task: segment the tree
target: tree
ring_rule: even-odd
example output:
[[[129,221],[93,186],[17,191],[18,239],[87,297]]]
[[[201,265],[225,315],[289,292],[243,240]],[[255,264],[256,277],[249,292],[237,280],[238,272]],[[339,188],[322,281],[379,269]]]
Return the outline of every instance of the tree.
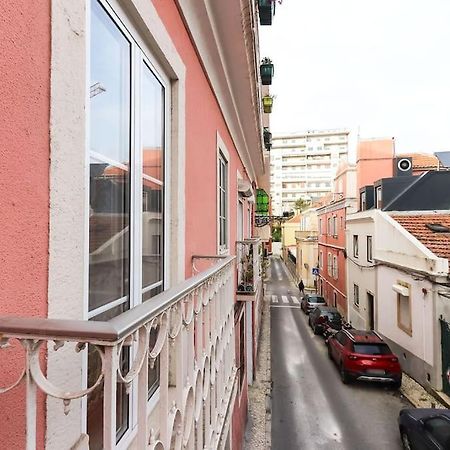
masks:
[[[300,198],[295,201],[295,206],[294,206],[297,213],[300,213],[308,207],[310,206],[310,201],[303,198]]]

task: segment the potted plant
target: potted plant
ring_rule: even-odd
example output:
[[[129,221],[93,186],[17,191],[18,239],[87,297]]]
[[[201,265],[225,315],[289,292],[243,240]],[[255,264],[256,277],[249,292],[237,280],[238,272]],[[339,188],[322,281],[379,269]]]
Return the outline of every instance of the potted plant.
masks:
[[[267,95],[262,98],[262,101],[264,113],[271,113],[272,111],[273,103],[273,99],[274,97],[270,95]]]
[[[260,68],[260,72],[261,80],[263,85],[271,85],[272,83],[272,78],[274,74],[274,66],[270,58],[265,57],[261,62]]]
[[[258,0],[260,24],[263,25],[271,25],[272,23],[272,18],[275,13],[275,0]]]
[[[270,132],[268,127],[264,127],[263,138],[264,136],[264,142],[265,148],[269,151],[270,151],[272,144],[272,133]]]

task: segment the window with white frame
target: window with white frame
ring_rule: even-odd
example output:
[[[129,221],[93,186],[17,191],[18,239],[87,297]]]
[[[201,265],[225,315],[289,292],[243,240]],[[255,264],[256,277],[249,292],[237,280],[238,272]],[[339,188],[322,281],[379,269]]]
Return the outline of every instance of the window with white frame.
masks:
[[[219,150],[218,161],[218,205],[219,249],[220,254],[228,249],[228,162],[223,152]]]
[[[353,286],[353,301],[355,306],[359,307],[359,286],[355,284]]]
[[[376,189],[376,207],[377,209],[381,209],[382,207],[382,187],[380,186],[379,185]]]
[[[372,236],[367,236],[367,260],[368,262],[372,262],[373,261],[372,252]]]
[[[164,204],[166,184],[166,175],[167,140],[170,105],[169,79],[156,66],[151,54],[137,43],[108,4],[100,0],[91,0],[90,43],[89,166],[89,255],[88,316],[92,320],[107,320],[153,297],[164,289],[164,255],[167,251],[164,234],[166,208]],[[102,389],[89,396],[87,403],[87,422],[90,438],[90,449],[102,448],[101,432],[96,431],[102,423],[102,400]],[[118,442],[134,425],[131,406],[132,393],[121,382],[117,386],[117,438]],[[88,353],[88,380],[96,379],[101,369],[101,361],[96,351],[90,347]],[[149,368],[149,396],[153,395],[159,384],[159,360]],[[120,364],[126,373],[133,347],[123,348]],[[149,340],[155,339],[156,333],[152,332]]]
[[[405,283],[399,282],[397,283],[404,288],[402,293],[397,291],[397,326],[401,329],[406,333],[412,336],[412,322],[411,303],[411,299],[409,293],[409,285]]]
[[[319,266],[320,270],[323,270],[323,251],[320,251],[319,254]]]
[[[338,279],[338,259],[336,255],[333,255],[333,278]]]
[[[329,276],[332,276],[332,254],[330,253],[328,253],[327,258],[327,272]]]
[[[328,217],[327,222],[327,233],[328,235],[332,235],[332,230],[331,217]]]
[[[358,258],[359,254],[358,241],[358,235],[353,235],[353,256],[356,258]]]

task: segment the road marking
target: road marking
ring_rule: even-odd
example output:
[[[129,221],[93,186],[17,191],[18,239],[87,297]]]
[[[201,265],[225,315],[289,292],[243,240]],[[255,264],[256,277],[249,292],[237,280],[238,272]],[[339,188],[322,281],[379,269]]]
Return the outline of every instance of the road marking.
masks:
[[[278,303],[278,296],[274,295],[272,295],[272,303]]]
[[[299,304],[299,301],[297,297],[295,296],[291,296],[292,300],[293,298],[294,303]]]
[[[288,308],[295,309],[300,309],[302,308],[298,305],[286,304],[276,304],[278,305],[271,304],[270,307],[273,308],[281,308],[290,309]]]
[[[287,297],[288,296],[282,296],[282,303],[289,303],[289,301]]]

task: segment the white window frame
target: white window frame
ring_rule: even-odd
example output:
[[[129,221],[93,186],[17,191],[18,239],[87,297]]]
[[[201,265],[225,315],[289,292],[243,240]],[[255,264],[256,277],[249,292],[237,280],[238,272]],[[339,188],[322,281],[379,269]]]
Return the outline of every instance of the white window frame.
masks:
[[[376,195],[376,207],[377,209],[381,209],[382,205],[382,186],[377,186],[375,191]]]
[[[359,308],[360,305],[359,300],[360,302],[359,293],[359,287],[357,284],[353,284],[353,302],[355,306]]]
[[[171,108],[172,94],[172,84],[164,69],[155,58],[155,52],[141,36],[138,30],[129,19],[127,14],[117,0],[97,0],[109,15],[111,20],[131,44],[131,75],[130,80],[131,92],[130,103],[131,113],[130,166],[135,174],[130,177],[130,268],[129,305],[130,309],[141,303],[143,292],[156,288],[162,284],[164,289],[169,287],[171,280],[170,272],[171,236],[170,224],[171,174],[170,168],[172,151],[171,144],[172,122]],[[142,288],[142,226],[143,180],[141,147],[141,141],[135,128],[140,119],[140,96],[136,94],[136,86],[142,87],[142,73],[146,65],[164,88],[164,111],[163,188],[163,219],[164,223],[163,232],[163,276],[161,281]],[[117,443],[117,449],[127,449],[137,432],[137,379],[132,384],[129,406],[129,427]],[[120,303],[121,299],[112,302],[106,307],[102,307],[92,311],[88,312],[88,287],[86,282],[84,307],[86,312],[86,318],[92,318],[101,313],[110,309]],[[86,174],[85,178],[89,184],[90,151],[89,130],[89,106],[86,115]],[[148,400],[149,412],[155,407],[159,399],[159,386]],[[89,49],[90,27],[90,3],[86,11],[87,25],[87,46]],[[82,406],[84,419],[83,430],[87,429],[87,402],[85,397]],[[89,93],[90,73],[89,52],[87,58],[87,92]],[[88,246],[86,246],[85,268],[89,271],[89,257]],[[133,346],[129,355],[131,362],[136,355],[137,348]],[[87,375],[87,357],[83,363],[84,381]],[[89,189],[86,189],[86,204],[89,205]],[[86,221],[86,230],[89,230],[89,218],[87,214]]]
[[[368,262],[373,262],[373,237],[371,236],[367,236],[366,239],[366,253],[367,257],[366,258]],[[369,244],[370,242],[370,246]]]
[[[230,155],[224,142],[219,133],[217,132],[216,148],[217,172],[216,186],[217,186],[217,212],[216,216],[217,218],[217,252],[219,255],[230,254],[230,178]],[[226,164],[226,197],[225,195],[226,200],[225,233],[225,244],[220,244],[220,188],[219,184],[220,176],[220,164],[222,159]]]
[[[356,258],[360,257],[359,256],[359,242],[358,235],[353,235],[353,256]]]
[[[338,279],[338,259],[337,255],[333,255],[333,278]]]

